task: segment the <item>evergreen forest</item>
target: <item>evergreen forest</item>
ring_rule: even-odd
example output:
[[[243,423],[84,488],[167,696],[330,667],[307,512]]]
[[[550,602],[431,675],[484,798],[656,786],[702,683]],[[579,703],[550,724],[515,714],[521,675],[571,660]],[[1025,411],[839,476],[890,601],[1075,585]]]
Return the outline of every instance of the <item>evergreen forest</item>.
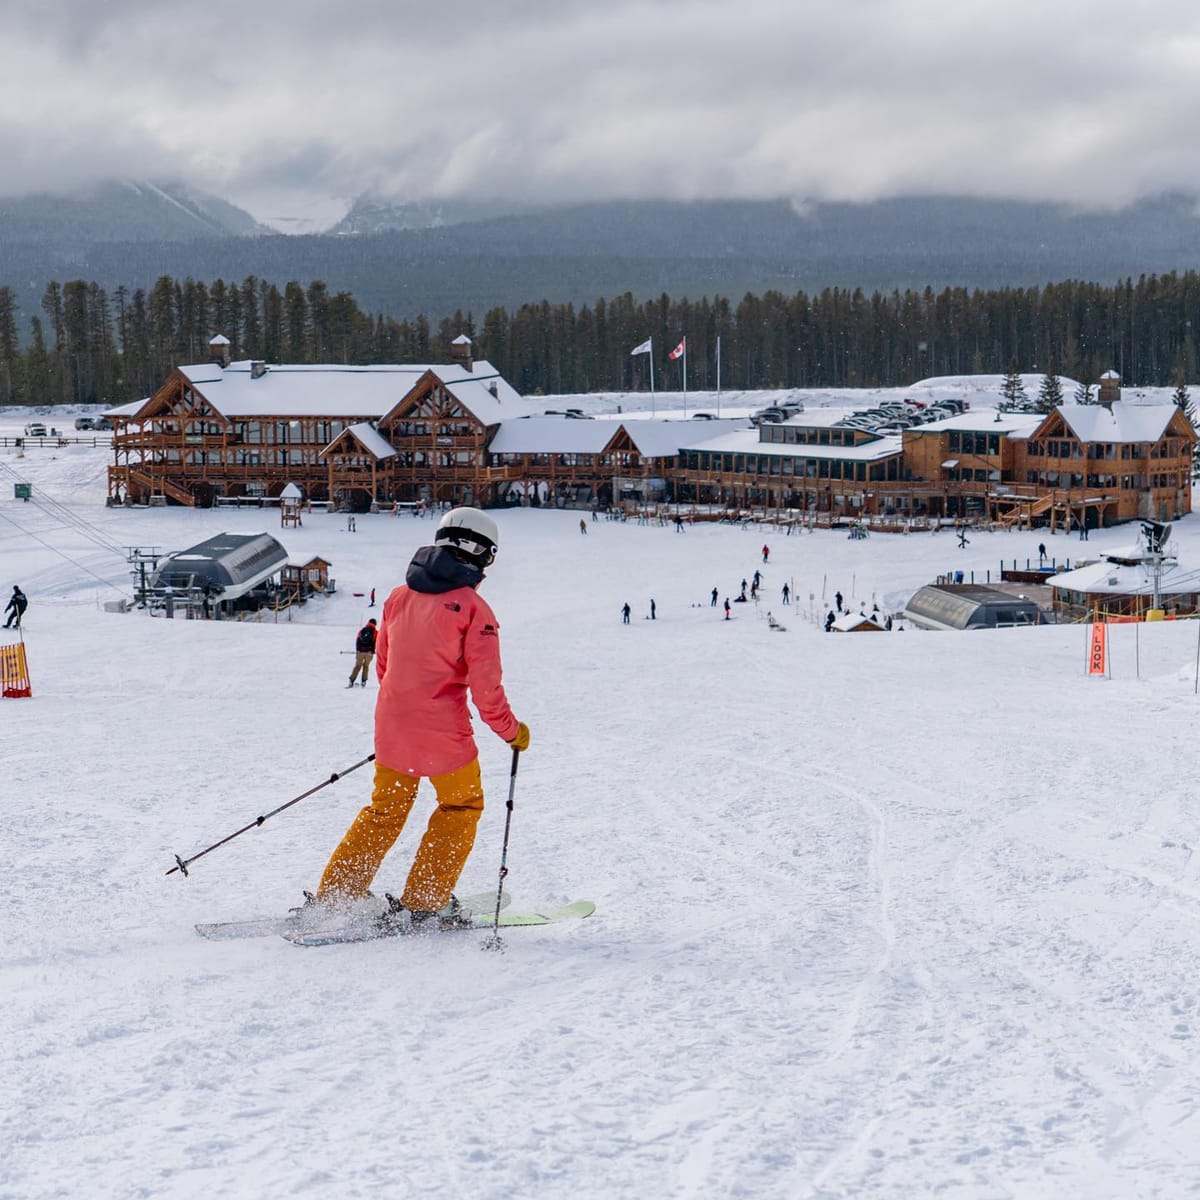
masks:
[[[119,404],[151,394],[176,364],[207,361],[209,338],[222,333],[231,340],[234,359],[260,359],[270,363],[397,363],[450,361],[450,341],[463,332],[474,340],[476,358],[485,358],[524,395],[649,390],[651,356],[658,390],[682,387],[682,360],[668,361],[667,354],[686,338],[689,390],[901,386],[929,376],[1029,371],[1055,373],[1088,385],[1113,368],[1128,386],[1165,386],[1196,377],[1195,331],[1200,329],[1200,274],[1190,271],[1129,278],[1115,286],[1071,280],[1042,287],[874,292],[832,288],[818,294],[769,292],[733,301],[720,297],[695,301],[664,296],[642,302],[629,293],[581,306],[543,302],[488,310],[480,318],[460,311],[433,324],[423,315],[406,321],[365,312],[347,291],[331,293],[323,282],[276,284],[251,276],[239,283],[161,277],[150,290],[106,289],[85,280],[48,284],[36,312],[21,312],[14,287],[0,285],[0,404]],[[652,337],[654,355],[629,353]]]

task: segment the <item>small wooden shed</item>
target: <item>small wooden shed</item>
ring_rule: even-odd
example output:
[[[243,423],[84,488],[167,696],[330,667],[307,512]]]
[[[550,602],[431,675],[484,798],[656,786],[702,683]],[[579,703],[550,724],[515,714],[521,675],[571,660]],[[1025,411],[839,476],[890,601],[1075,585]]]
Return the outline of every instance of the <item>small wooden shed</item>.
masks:
[[[329,576],[330,562],[318,556],[312,556],[306,559],[292,559],[283,567],[281,575],[281,586],[302,602],[314,593],[331,594],[335,591],[334,581]]]

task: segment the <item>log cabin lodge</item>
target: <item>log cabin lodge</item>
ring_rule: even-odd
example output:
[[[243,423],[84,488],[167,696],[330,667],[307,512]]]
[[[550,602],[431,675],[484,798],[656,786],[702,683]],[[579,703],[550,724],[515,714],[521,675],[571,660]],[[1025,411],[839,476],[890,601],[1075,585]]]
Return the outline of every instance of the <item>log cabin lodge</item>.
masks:
[[[365,366],[289,365],[229,361],[227,340],[214,338],[210,363],[177,367],[150,398],[112,409],[114,461],[108,472],[110,501],[207,505],[233,498],[275,499],[292,482],[308,498],[352,511],[420,502],[490,506],[523,503],[579,507],[664,503],[693,507],[698,517],[748,511],[779,519],[886,519],[972,518],[1012,525],[1101,526],[1138,518],[1172,520],[1191,510],[1191,469],[1196,430],[1176,405],[1122,403],[1118,379],[1109,372],[1094,405],[1061,405],[1045,416],[983,409],[885,435],[837,424],[843,413],[823,410],[755,428],[744,418],[721,420],[586,419],[539,414],[536,401],[522,398],[487,361],[475,361],[466,335],[455,340],[450,364]]]

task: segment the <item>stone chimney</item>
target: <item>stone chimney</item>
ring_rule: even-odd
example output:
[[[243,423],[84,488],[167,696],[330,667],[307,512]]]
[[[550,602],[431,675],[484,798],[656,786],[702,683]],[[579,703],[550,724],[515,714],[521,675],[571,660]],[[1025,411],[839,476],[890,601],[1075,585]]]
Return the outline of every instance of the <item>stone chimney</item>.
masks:
[[[487,389],[493,398],[498,398],[498,386],[497,381],[493,380],[489,382]]]
[[[1121,400],[1120,375],[1112,369],[1101,375],[1099,382],[1098,402],[1111,410],[1113,403]]]
[[[220,333],[211,338],[209,344],[210,362],[217,364],[226,369],[230,364],[231,358],[231,344],[229,339]]]
[[[256,380],[265,376],[268,372],[267,364],[263,361],[252,361],[250,364],[250,373],[251,379]]]
[[[453,363],[460,365],[468,372],[473,371],[473,342],[466,334],[461,334],[451,342],[451,359]]]

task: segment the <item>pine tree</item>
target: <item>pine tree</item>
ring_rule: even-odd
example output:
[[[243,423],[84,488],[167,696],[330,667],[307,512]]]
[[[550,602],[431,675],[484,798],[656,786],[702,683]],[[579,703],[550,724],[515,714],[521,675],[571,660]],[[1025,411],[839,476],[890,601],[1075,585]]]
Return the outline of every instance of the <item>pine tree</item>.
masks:
[[[19,345],[16,317],[17,305],[14,293],[10,287],[2,286],[0,290],[0,403],[13,405],[17,400]]]
[[[1181,370],[1176,373],[1175,391],[1173,395],[1173,401],[1195,428],[1197,420],[1196,414],[1184,376]],[[1195,479],[1200,469],[1200,442],[1195,442],[1193,446],[1193,461],[1192,474]]]
[[[1050,412],[1059,405],[1063,404],[1063,393],[1061,381],[1055,371],[1053,365],[1049,365],[1040,384],[1037,401],[1036,411],[1045,414]]]
[[[1028,404],[1022,380],[1015,359],[1010,364],[1001,388],[1002,401],[999,407],[1001,411],[1023,411],[1027,409]]]
[[[1081,405],[1089,405],[1094,403],[1092,384],[1080,381],[1076,386],[1073,396],[1075,403]]]

